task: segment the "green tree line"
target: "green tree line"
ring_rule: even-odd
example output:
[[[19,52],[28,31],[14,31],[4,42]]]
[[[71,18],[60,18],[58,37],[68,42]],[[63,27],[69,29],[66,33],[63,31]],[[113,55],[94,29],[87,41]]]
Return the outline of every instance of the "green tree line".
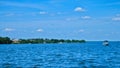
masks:
[[[24,39],[12,40],[8,37],[0,37],[0,44],[33,44],[46,43],[84,43],[86,41],[84,40],[71,40],[67,39],[69,40],[59,39],[45,39],[41,38],[31,39]]]
[[[12,40],[8,37],[0,37],[0,44],[11,44],[12,42]]]
[[[33,44],[40,43],[82,43],[86,41],[84,40],[70,40],[58,39],[20,39],[18,43],[23,43],[21,44],[29,43]]]

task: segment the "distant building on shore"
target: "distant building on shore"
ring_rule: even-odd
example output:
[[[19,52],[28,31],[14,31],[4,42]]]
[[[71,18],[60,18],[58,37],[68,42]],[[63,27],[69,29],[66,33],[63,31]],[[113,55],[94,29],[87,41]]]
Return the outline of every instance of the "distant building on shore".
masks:
[[[19,44],[19,39],[12,39],[13,43],[17,44],[18,42]]]

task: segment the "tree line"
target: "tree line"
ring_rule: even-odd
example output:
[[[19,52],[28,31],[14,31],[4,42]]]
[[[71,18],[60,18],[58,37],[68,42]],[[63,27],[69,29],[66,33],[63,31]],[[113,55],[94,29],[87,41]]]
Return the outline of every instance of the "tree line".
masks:
[[[84,40],[71,40],[67,39],[69,40],[59,39],[45,39],[41,38],[31,39],[23,39],[13,40],[15,39],[11,40],[10,38],[6,37],[0,37],[0,44],[34,44],[47,43],[84,43],[86,41]]]
[[[11,44],[13,41],[8,37],[0,37],[0,44]]]

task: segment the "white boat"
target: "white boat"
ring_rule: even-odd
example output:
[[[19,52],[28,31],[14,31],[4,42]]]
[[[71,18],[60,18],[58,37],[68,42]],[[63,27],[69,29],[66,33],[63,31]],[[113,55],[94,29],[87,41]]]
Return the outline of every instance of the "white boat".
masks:
[[[109,43],[106,39],[103,43],[103,45],[108,46],[109,44]]]

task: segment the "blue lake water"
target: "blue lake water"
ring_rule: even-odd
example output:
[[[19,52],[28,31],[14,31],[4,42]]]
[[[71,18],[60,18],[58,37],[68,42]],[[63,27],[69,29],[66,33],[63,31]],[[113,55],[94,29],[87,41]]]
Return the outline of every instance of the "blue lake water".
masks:
[[[0,45],[0,68],[120,68],[120,42],[110,42],[110,45],[108,46],[104,46],[103,47],[102,42],[89,42],[85,43],[81,43],[61,44],[18,44]]]

